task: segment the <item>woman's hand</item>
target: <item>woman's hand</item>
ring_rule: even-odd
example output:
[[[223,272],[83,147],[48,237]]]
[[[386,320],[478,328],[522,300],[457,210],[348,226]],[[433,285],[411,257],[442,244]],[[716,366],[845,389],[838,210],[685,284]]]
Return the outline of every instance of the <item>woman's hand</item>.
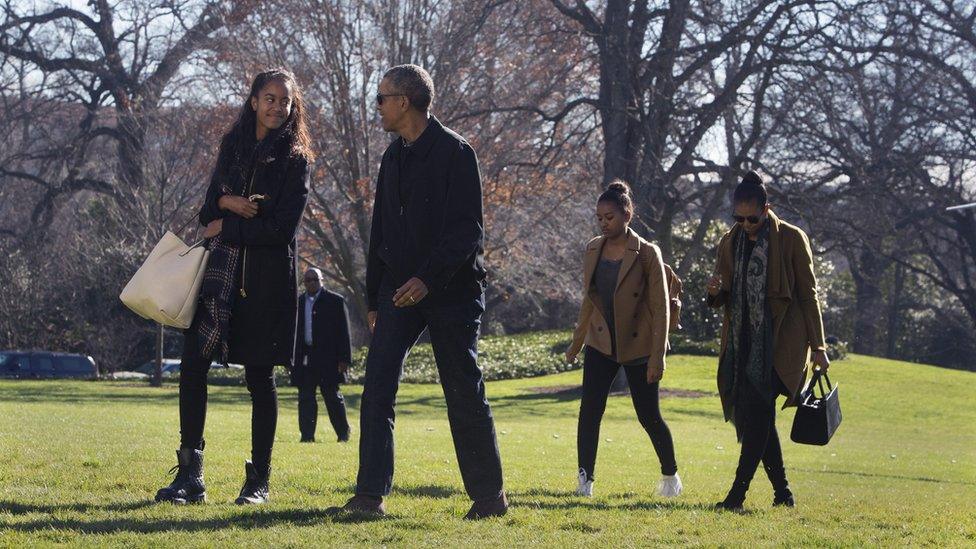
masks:
[[[571,364],[575,363],[578,353],[578,351],[574,352],[570,349],[571,350],[567,350],[565,356],[567,364]]]
[[[377,316],[377,311],[368,311],[367,315],[368,327],[371,334],[375,332],[375,328]]]
[[[722,287],[722,279],[720,275],[713,275],[709,280],[707,284],[707,291],[709,295],[713,297],[717,296],[720,292]]]
[[[258,211],[258,205],[255,203],[241,196],[231,195],[222,195],[218,201],[218,206],[222,209],[229,211],[245,219],[250,219],[256,216]]]
[[[827,371],[829,367],[830,363],[829,359],[827,355],[826,351],[818,350],[813,353],[812,357],[812,361],[815,366],[823,371]]]
[[[221,233],[222,229],[222,219],[218,218],[210,222],[206,227],[203,234],[203,238],[207,239],[216,237]]]
[[[647,366],[647,383],[650,384],[659,382],[663,377],[664,370]]]

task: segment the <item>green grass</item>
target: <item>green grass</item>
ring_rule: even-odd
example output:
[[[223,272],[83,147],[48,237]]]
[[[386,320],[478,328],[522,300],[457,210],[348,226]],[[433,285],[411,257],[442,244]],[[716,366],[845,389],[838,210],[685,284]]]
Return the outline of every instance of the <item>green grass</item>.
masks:
[[[571,392],[541,393],[534,388],[578,385],[581,372],[489,383],[512,508],[506,517],[472,524],[460,519],[468,506],[456,466],[441,390],[437,385],[403,385],[398,401],[396,490],[388,500],[389,518],[364,522],[326,517],[325,508],[343,502],[352,493],[358,446],[335,444],[325,416],[320,418],[319,444],[298,444],[295,388],[282,388],[271,505],[245,509],[231,504],[239,488],[249,447],[249,400],[242,387],[212,387],[207,432],[208,505],[184,507],[150,504],[155,489],[167,482],[178,436],[176,386],[154,389],[130,383],[2,381],[0,392],[0,545],[197,546],[519,546],[528,545],[627,547],[663,543],[688,545],[910,545],[971,546],[976,543],[976,375],[969,373],[856,356],[835,364],[833,380],[840,383],[846,420],[828,447],[806,447],[787,442],[792,410],[778,416],[789,475],[800,506],[793,510],[770,508],[771,491],[761,472],[748,496],[746,515],[715,513],[708,506],[722,497],[733,475],[738,449],[731,426],[723,423],[714,389],[714,358],[672,357],[664,387],[708,392],[701,398],[664,397],[663,410],[673,432],[686,493],[673,502],[653,496],[659,465],[626,397],[612,397],[605,417],[593,500],[575,497],[575,435],[578,400]],[[360,386],[346,387],[353,425],[357,424]]]

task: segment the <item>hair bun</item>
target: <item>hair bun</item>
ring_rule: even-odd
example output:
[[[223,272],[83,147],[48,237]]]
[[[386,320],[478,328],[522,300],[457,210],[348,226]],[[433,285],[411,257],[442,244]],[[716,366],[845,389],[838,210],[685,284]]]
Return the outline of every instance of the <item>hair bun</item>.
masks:
[[[746,185],[753,185],[761,187],[765,187],[765,183],[763,178],[756,170],[752,170],[744,175],[741,181],[741,184]]]
[[[622,195],[631,196],[631,189],[629,185],[623,181],[619,180],[612,181],[607,187],[605,191],[614,192]]]

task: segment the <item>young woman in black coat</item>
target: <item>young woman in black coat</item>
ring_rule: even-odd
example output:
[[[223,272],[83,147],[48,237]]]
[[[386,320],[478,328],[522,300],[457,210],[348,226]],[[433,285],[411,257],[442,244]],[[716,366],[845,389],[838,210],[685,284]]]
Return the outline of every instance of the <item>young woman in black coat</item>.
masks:
[[[217,162],[199,217],[211,252],[193,323],[186,331],[180,373],[180,423],[181,437],[175,481],[157,492],[155,500],[184,504],[206,500],[203,472],[204,428],[207,399],[207,374],[211,360],[243,364],[252,404],[252,458],[245,462],[245,481],[236,504],[265,503],[268,499],[271,455],[277,420],[277,397],[273,372],[274,365],[292,366],[297,316],[296,257],[296,234],[306,204],[310,162],[313,158],[301,90],[290,71],[272,70],[257,75],[236,122],[221,142]]]

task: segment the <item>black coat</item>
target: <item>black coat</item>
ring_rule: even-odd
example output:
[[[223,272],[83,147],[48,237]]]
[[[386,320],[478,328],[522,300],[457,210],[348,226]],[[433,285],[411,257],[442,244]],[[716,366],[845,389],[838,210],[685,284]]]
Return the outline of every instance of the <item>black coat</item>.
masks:
[[[304,157],[291,155],[289,144],[281,139],[256,153],[255,167],[251,178],[246,177],[247,167],[236,161],[233,153],[223,146],[199,217],[201,224],[206,225],[213,219],[223,218],[221,234],[225,242],[241,247],[230,328],[228,361],[248,365],[293,365],[297,314],[296,235],[306,204],[308,191],[309,165]],[[218,207],[218,198],[224,194],[223,188],[229,188],[236,195],[265,195],[254,218],[246,219]]]
[[[429,294],[424,301],[442,302],[455,297],[481,295],[486,275],[483,254],[484,231],[482,209],[482,189],[477,158],[473,149],[461,136],[441,125],[432,115],[428,126],[410,149],[417,162],[402,183],[411,190],[408,197],[400,197],[401,177],[399,160],[403,149],[402,139],[396,139],[384,153],[378,177],[373,213],[367,265],[367,297],[370,310],[377,310],[380,285],[384,277],[398,287],[414,276],[420,278],[428,288]]]
[[[312,347],[307,346],[305,342],[305,312],[306,294],[300,295],[298,310],[298,325],[296,333],[296,349],[295,368],[300,371],[300,378],[310,382],[318,380],[328,384],[346,383],[345,376],[340,375],[338,368],[340,362],[351,364],[352,351],[347,307],[344,298],[336,293],[322,289],[312,308]],[[307,366],[304,361],[307,356],[308,360]]]

